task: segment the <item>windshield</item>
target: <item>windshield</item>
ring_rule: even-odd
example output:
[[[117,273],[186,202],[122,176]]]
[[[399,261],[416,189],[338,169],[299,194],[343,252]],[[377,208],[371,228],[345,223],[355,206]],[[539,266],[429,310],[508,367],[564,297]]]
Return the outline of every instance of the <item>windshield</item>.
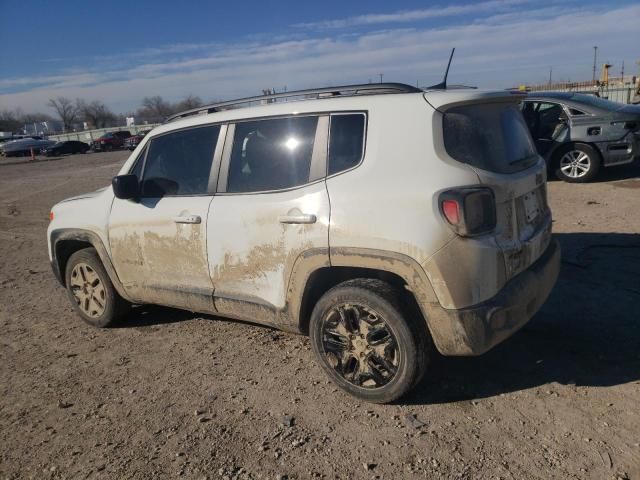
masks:
[[[536,163],[538,157],[534,144],[519,108],[515,104],[494,103],[465,105],[449,109],[444,112],[443,127],[445,149],[452,158],[460,162],[485,170],[498,173],[511,173],[526,169]]]

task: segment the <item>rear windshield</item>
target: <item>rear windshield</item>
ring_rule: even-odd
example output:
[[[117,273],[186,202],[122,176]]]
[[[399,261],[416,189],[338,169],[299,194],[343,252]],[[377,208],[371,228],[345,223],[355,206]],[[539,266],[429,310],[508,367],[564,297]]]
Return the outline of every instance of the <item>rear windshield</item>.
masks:
[[[444,114],[443,129],[445,147],[448,154],[456,160],[481,169],[497,173],[511,173],[523,170],[536,163],[537,159],[536,149],[521,113],[516,105],[495,103],[493,104],[482,104],[464,105],[446,110]]]
[[[615,111],[621,108],[623,104],[611,101],[610,100],[601,98],[594,95],[580,94],[576,93],[571,96],[571,100],[590,106],[602,109],[611,111]]]

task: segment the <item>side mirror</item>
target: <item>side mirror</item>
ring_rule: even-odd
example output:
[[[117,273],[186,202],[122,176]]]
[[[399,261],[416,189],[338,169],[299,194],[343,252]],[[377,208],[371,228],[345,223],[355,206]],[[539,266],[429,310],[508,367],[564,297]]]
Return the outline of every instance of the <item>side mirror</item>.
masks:
[[[127,174],[125,175],[119,175],[114,177],[112,181],[112,186],[114,193],[117,198],[126,200],[139,198],[140,192],[140,185],[137,176],[133,174]]]

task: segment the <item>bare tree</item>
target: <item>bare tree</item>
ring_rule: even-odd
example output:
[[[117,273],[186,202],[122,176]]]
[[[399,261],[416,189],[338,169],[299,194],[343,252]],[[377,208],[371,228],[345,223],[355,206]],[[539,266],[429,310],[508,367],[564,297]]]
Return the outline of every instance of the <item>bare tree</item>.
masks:
[[[0,111],[0,131],[17,132],[21,131],[29,124],[51,121],[52,117],[49,115],[41,113],[24,113],[19,109],[14,110],[6,110]]]
[[[8,110],[0,111],[0,131],[15,132],[19,131],[23,125],[19,119],[17,112]]]
[[[70,130],[72,127],[77,115],[77,108],[71,100],[65,97],[61,96],[54,99],[49,99],[48,106],[54,110],[62,122],[65,131]]]
[[[177,103],[174,107],[174,113],[181,111],[193,109],[199,107],[203,105],[203,103],[200,97],[190,94],[181,101]]]
[[[116,117],[114,113],[110,111],[104,103],[96,100],[88,103],[81,99],[76,99],[76,106],[78,113],[82,119],[94,128],[105,128],[115,121]]]
[[[18,116],[19,120],[24,124],[29,124],[43,122],[49,122],[53,120],[53,117],[47,114],[41,113],[29,113],[23,114]]]
[[[160,96],[143,97],[141,111],[142,116],[154,121],[161,121],[173,113],[173,106],[167,102]]]

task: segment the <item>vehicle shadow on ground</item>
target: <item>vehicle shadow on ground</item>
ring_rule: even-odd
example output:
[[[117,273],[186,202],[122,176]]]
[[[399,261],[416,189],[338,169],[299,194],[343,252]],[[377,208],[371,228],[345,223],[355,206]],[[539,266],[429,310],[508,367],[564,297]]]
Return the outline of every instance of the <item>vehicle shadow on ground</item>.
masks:
[[[244,325],[255,326],[272,330],[276,330],[275,328],[253,322],[230,319],[208,314],[192,312],[190,311],[156,305],[134,305],[129,313],[117,324],[111,328],[137,328],[176,323],[198,319],[202,319],[214,321],[222,321]]]
[[[640,380],[640,234],[594,233],[555,234],[562,247],[562,264],[559,279],[548,300],[538,314],[518,333],[483,356],[471,358],[437,358],[435,368],[410,396],[400,402],[410,404],[439,403],[488,397],[557,382],[564,385],[589,386],[611,386]]]
[[[175,323],[203,317],[201,314],[194,313],[189,311],[153,305],[135,305],[127,315],[112,328],[136,328]]]

